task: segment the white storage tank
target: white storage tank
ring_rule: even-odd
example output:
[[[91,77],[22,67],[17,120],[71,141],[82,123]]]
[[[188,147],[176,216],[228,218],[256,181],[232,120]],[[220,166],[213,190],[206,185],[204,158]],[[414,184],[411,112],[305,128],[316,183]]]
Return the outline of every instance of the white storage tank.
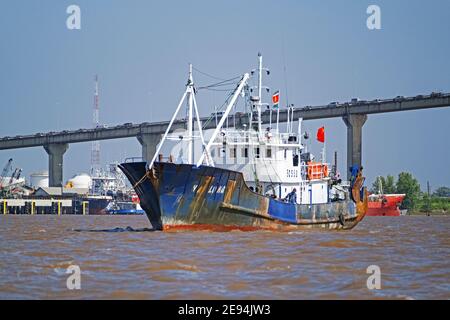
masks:
[[[49,176],[47,171],[42,171],[40,172],[32,173],[30,176],[30,184],[33,188],[37,189],[41,187],[48,187],[49,185]]]
[[[76,175],[75,176],[71,178],[68,182],[72,188],[82,188],[89,189],[92,183],[92,180],[90,176],[87,174],[84,173]]]

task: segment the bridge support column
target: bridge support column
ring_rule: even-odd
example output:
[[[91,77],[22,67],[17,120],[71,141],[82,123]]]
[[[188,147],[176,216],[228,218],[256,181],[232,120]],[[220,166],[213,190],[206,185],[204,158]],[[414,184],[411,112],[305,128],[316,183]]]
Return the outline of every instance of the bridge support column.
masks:
[[[353,165],[357,165],[361,166],[362,160],[362,128],[367,119],[367,114],[349,114],[349,115],[342,117],[347,127],[347,178],[349,181],[351,176],[349,168]]]
[[[142,147],[142,155],[143,161],[150,162],[156,152],[157,146],[160,141],[162,135],[158,134],[141,134],[137,136],[137,138],[140,143]]]
[[[66,152],[68,148],[68,144],[62,143],[55,144],[49,144],[44,146],[45,151],[49,154],[49,187],[63,187],[63,156],[65,152]]]

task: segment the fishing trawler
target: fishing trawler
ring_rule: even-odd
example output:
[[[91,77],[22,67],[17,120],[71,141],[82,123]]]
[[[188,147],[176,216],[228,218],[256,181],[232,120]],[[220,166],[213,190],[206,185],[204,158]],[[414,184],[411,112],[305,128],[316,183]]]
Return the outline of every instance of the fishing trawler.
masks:
[[[258,54],[258,68],[242,76],[232,89],[224,105],[224,110],[215,110],[216,126],[208,140],[200,122],[196,98],[198,90],[194,84],[191,64],[186,89],[150,163],[126,161],[119,166],[128,178],[140,199],[141,205],[154,228],[158,230],[200,229],[224,231],[236,229],[245,230],[269,229],[274,230],[292,230],[308,227],[316,227],[332,229],[352,229],[367,213],[367,192],[363,184],[362,168],[353,165],[351,180],[347,183],[340,181],[325,162],[325,149],[318,162],[301,141],[308,136],[301,131],[302,119],[293,119],[293,111],[289,113],[286,132],[280,131],[279,118],[279,93],[272,94],[273,106],[263,102],[263,93],[269,94],[270,89],[262,84],[263,74],[269,75],[269,70],[263,67],[261,54]],[[172,126],[186,99],[187,129],[183,134],[172,134]],[[160,154],[163,144],[172,139],[188,145],[180,150],[178,156],[171,154],[167,160]],[[239,101],[248,117],[248,123],[229,125],[234,122],[231,112],[235,113],[239,106]],[[270,124],[263,128],[262,112],[270,112]],[[195,140],[200,147],[199,158],[194,160]],[[298,120],[298,128],[294,133],[294,120]],[[251,80],[256,80],[256,86],[251,86]],[[198,129],[194,133],[195,123]]]

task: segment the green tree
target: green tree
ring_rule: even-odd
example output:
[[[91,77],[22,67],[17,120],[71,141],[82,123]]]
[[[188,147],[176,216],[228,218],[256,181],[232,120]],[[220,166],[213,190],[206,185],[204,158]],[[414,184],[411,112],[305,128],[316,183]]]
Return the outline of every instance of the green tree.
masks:
[[[391,194],[396,193],[396,185],[394,176],[390,175],[389,174],[386,178],[382,176],[377,177],[373,183],[372,185],[371,192],[374,193],[379,193],[380,188],[384,194]],[[380,187],[380,182],[381,184],[381,188]]]
[[[389,174],[386,178],[386,181],[383,189],[385,194],[393,194],[397,192],[396,189],[396,184],[394,176],[390,175]]]
[[[402,203],[401,207],[405,209],[414,209],[416,205],[420,195],[420,186],[419,182],[415,179],[411,173],[405,172],[401,172],[398,176],[396,187],[396,192],[401,193],[407,194],[406,195]]]
[[[434,193],[433,192],[433,196],[440,197],[450,197],[450,188],[446,187],[441,187],[437,189],[436,189]]]

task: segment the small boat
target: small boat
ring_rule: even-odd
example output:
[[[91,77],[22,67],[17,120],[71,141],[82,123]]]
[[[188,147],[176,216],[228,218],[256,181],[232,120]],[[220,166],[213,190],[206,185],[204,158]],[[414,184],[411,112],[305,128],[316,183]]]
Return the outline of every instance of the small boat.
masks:
[[[399,208],[403,200],[406,195],[404,194],[371,194],[369,196],[367,216],[396,216],[405,215]]]
[[[145,213],[143,209],[141,207],[139,203],[132,202],[128,201],[111,201],[108,205],[105,210],[106,214],[115,215],[141,215]]]
[[[407,194],[384,194],[383,191],[382,180],[378,177],[378,184],[379,188],[378,193],[373,193],[369,195],[368,200],[368,207],[367,216],[398,216],[405,215],[407,212],[400,210],[401,203]]]
[[[273,230],[294,230],[302,228],[351,229],[361,221],[367,212],[368,194],[363,184],[362,168],[356,165],[351,168],[352,175],[348,183],[342,182],[325,161],[324,146],[320,162],[308,151],[301,141],[309,136],[301,133],[302,119],[298,119],[298,131],[293,133],[294,120],[292,111],[286,133],[279,130],[278,91],[272,97],[273,106],[267,110],[271,119],[276,118],[267,128],[262,128],[262,91],[262,73],[268,69],[262,68],[262,56],[258,55],[259,67],[251,73],[257,75],[258,85],[253,89],[249,84],[249,73],[244,74],[231,92],[224,111],[215,110],[216,128],[207,142],[203,134],[195,97],[197,91],[194,85],[191,65],[186,90],[150,163],[127,161],[119,165],[131,183],[140,200],[141,205],[155,230],[213,230],[217,231],[242,230],[249,231],[262,229]],[[183,103],[187,98],[187,132],[171,134],[171,128]],[[234,120],[229,112],[236,110],[238,97],[241,97],[249,122],[245,124],[234,124],[231,128],[227,125]],[[176,140],[184,146],[177,155],[171,155],[165,162],[160,152],[165,140]],[[198,141],[200,158],[194,162],[194,141]],[[194,133],[194,113],[197,121],[198,131]],[[320,139],[318,130],[318,140],[324,143],[323,131]],[[258,95],[251,94],[257,90]]]

